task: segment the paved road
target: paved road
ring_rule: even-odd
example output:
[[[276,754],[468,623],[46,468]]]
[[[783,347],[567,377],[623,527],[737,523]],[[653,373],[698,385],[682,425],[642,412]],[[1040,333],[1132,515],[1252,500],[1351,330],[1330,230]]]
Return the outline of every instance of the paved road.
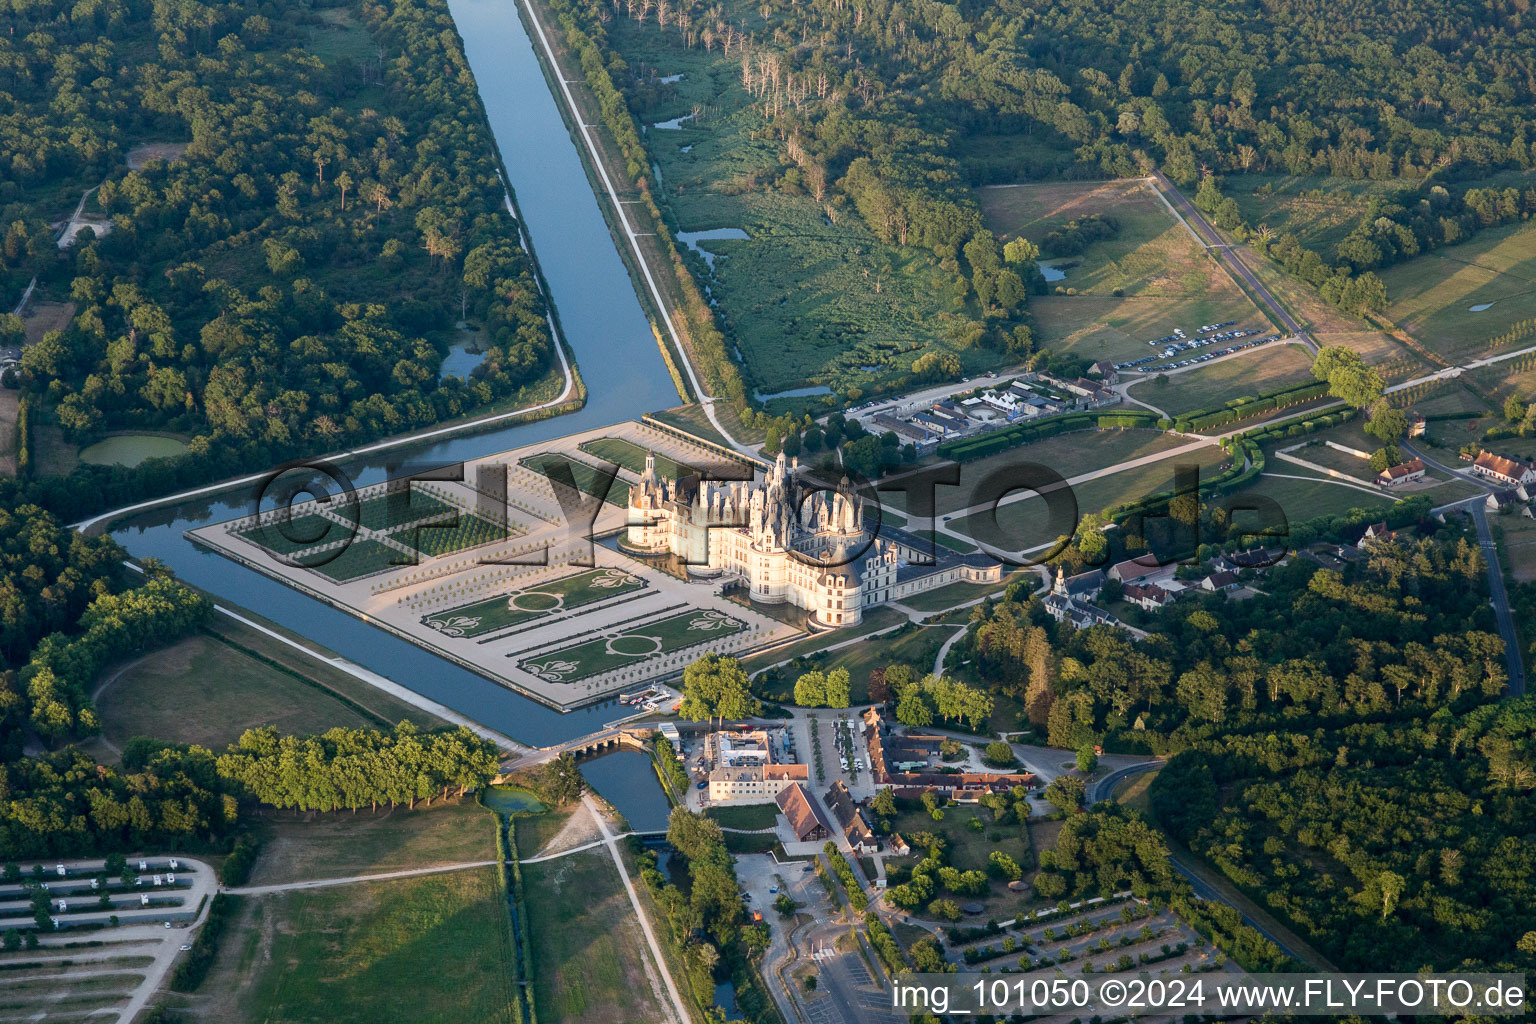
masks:
[[[1222,239],[1220,235],[1199,210],[1158,170],[1153,175],[1156,185],[1171,201],[1177,212],[1193,229],[1201,242],[1236,275],[1241,278],[1268,309],[1271,314],[1284,329],[1299,338],[1314,354],[1319,350],[1316,341],[1302,329],[1268,289]]]
[[[1483,501],[1474,499],[1467,506],[1477,527],[1480,548],[1487,564],[1491,601],[1505,647],[1508,676],[1508,696],[1521,698],[1525,693],[1525,681],[1518,634],[1510,607],[1497,548],[1492,535]]]
[[[1088,788],[1086,796],[1087,802],[1090,806],[1109,798],[1120,783],[1133,776],[1161,768],[1166,763],[1162,758],[1118,768],[1091,783]]]

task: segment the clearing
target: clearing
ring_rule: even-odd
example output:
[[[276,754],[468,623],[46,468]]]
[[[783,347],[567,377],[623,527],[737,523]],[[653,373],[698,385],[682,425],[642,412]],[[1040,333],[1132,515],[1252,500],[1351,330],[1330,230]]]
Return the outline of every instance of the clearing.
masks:
[[[1149,354],[1145,341],[1171,334],[1175,326],[1190,331],[1204,323],[1236,321],[1237,325],[1268,331],[1269,323],[1219,265],[1197,242],[1142,179],[1105,182],[996,186],[977,190],[987,225],[1001,238],[1024,237],[1041,245],[1048,233],[1076,219],[1094,214],[1113,219],[1119,228],[1113,237],[1093,242],[1079,254],[1054,258],[1046,251],[1041,259],[1065,275],[1053,283],[1055,294],[1030,300],[1037,342],[1087,359],[1123,361]]]
[[[1536,345],[1536,337],[1528,329],[1523,336],[1510,330],[1516,323],[1536,317],[1536,225],[1516,224],[1482,231],[1464,244],[1437,249],[1432,253],[1381,271],[1390,303],[1385,314],[1426,347],[1453,363],[1461,363],[1499,351]]]
[[[366,705],[273,665],[214,636],[197,635],[151,653],[105,674],[95,699],[103,722],[102,737],[115,748],[135,736],[151,736],[168,741],[201,745],[217,751],[236,741],[246,729],[270,724],[283,733],[315,734],[337,726],[352,728],[385,726],[400,719],[383,717],[385,713],[407,717],[407,707],[379,691],[359,695]]]

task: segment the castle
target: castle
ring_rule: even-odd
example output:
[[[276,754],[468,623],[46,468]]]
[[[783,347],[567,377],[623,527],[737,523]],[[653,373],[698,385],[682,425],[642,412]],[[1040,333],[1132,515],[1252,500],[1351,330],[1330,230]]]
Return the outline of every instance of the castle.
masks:
[[[648,452],[644,472],[629,494],[626,548],[640,554],[672,554],[685,560],[694,576],[737,577],[754,601],[767,604],[787,603],[807,611],[815,625],[835,628],[860,623],[864,609],[955,582],[998,582],[1001,578],[1001,563],[985,555],[957,555],[939,547],[936,559],[930,543],[887,526],[873,532],[866,527],[864,502],[844,479],[836,491],[808,490],[800,485],[798,459],[792,466],[781,452],[763,481],[707,481],[690,474],[677,481],[657,478],[654,454]]]

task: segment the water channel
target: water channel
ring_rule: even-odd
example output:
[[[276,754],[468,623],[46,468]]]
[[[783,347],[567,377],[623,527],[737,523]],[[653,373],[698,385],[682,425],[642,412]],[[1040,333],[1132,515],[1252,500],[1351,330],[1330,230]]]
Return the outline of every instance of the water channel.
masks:
[[[341,466],[358,486],[384,480],[391,465],[424,468],[482,456],[674,406],[679,401],[649,326],[524,27],[511,5],[497,0],[450,0],[449,6],[463,40],[509,180],[588,392],[586,408],[570,415],[449,440],[407,452],[398,450]],[[183,538],[184,531],[252,512],[250,488],[142,513],[114,524],[113,536],[138,558],[158,557],[188,582],[303,635],[347,658],[522,742],[545,745],[584,734],[619,716],[616,700],[564,715],[219,556],[196,548]]]

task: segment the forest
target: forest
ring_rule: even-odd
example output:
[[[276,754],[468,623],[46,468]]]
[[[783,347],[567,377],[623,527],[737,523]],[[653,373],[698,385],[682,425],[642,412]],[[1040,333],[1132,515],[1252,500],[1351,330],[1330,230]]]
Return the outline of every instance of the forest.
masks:
[[[1024,704],[1027,715],[1053,746],[1157,753],[1172,757],[1151,788],[1156,821],[1345,969],[1406,971],[1466,964],[1526,971],[1536,964],[1536,940],[1527,911],[1536,893],[1536,701],[1505,698],[1505,651],[1489,616],[1483,560],[1459,529],[1427,520],[1334,570],[1295,554],[1250,582],[1260,593],[1242,602],[1215,596],[1184,600],[1158,614],[1146,640],[1103,627],[1078,632],[1056,625],[1025,592],[977,610],[971,644],[983,677]],[[1041,862],[1055,870],[1074,865],[1061,892],[1101,890],[1116,879],[1082,875],[1081,861],[1099,872],[1103,858],[1064,830],[1059,851]],[[1152,878],[1156,857],[1127,863],[1125,838],[1110,871]]]
[[[0,161],[0,291],[9,310],[34,276],[43,292],[74,304],[71,323],[25,347],[18,384],[73,442],[87,442],[112,429],[173,431],[192,437],[186,456],[135,472],[83,467],[68,481],[38,480],[31,493],[51,507],[72,509],[281,461],[457,417],[513,396],[546,376],[554,354],[533,267],[507,209],[494,145],[446,3],[420,0],[361,8],[372,57],[322,59],[302,48],[319,18],[248,0],[216,6],[94,0],[13,4],[0,55],[5,161]],[[467,379],[439,376],[439,366],[461,318],[477,325],[488,355]],[[86,189],[97,220],[61,251],[48,223],[68,215]],[[143,143],[184,145],[180,157],[126,166],[129,149]]]
[[[815,0],[787,5],[705,4],[692,0],[550,0],[583,48],[582,63],[634,178],[644,186],[651,165],[632,113],[662,106],[674,85],[659,81],[646,40],[657,35],[712,56],[719,110],[694,107],[705,118],[747,102],[756,113],[752,152],[738,154],[736,179],[705,182],[723,195],[764,186],[823,205],[830,223],[851,211],[884,243],[929,252],[972,298],[977,333],[995,346],[1026,320],[1027,293],[1044,289],[1030,250],[1010,255],[983,225],[971,188],[995,182],[1136,176],[1158,167],[1185,188],[1220,175],[1275,173],[1424,182],[1424,196],[1384,203],[1338,253],[1291,255],[1292,238],[1272,256],[1351,314],[1378,310],[1386,300],[1371,269],[1397,258],[1398,250],[1364,235],[1401,236],[1394,223],[1436,243],[1474,229],[1485,198],[1463,188],[1501,171],[1532,168],[1530,17],[1523,5],[1442,0],[1424,4],[1267,5],[1246,1],[1213,7],[1173,0],[1131,6],[1089,1],[1043,8],[1011,0],[989,4],[927,0]],[[1082,224],[1056,233],[1042,249],[1064,255],[1112,224]],[[644,36],[626,28],[622,45],[613,27],[620,19],[638,23]],[[774,147],[778,159],[761,168],[758,141]],[[739,89],[721,82],[739,64]]]

